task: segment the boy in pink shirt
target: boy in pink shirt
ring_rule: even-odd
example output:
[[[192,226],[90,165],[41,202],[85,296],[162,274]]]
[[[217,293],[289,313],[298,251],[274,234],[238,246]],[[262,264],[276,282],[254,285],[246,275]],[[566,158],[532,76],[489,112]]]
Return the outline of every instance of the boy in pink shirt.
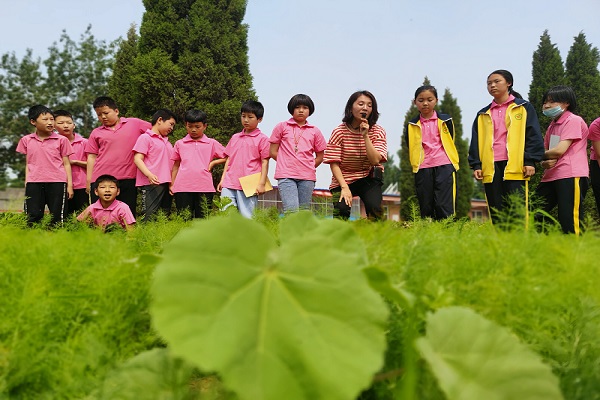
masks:
[[[56,131],[61,135],[68,139],[73,149],[73,153],[69,158],[72,172],[73,188],[74,194],[72,198],[68,200],[67,206],[69,213],[81,210],[89,205],[89,197],[86,191],[86,177],[87,157],[85,153],[85,146],[88,140],[79,134],[74,132],[74,121],[71,113],[65,110],[55,110],[54,113]]]
[[[214,166],[226,162],[224,146],[214,139],[207,137],[204,132],[208,126],[206,113],[199,110],[189,110],[184,118],[187,134],[184,138],[175,143],[172,159],[174,163],[172,171],[172,181],[170,191],[174,195],[176,206],[178,211],[186,209],[190,211],[192,218],[203,218],[211,205],[215,190],[211,171]]]
[[[130,230],[136,221],[130,209],[127,204],[116,199],[119,193],[119,182],[114,176],[108,175],[102,175],[95,181],[95,193],[98,198],[96,202],[86,208],[76,219],[80,221],[91,221],[105,231],[111,224],[118,224],[126,230]]]
[[[243,103],[241,110],[241,122],[244,129],[240,132],[232,136],[225,149],[226,162],[221,180],[217,188],[222,197],[229,198],[232,205],[236,206],[241,214],[247,218],[251,218],[257,203],[258,195],[264,193],[267,178],[269,155],[269,139],[257,128],[264,114],[264,106],[259,102],[250,100]],[[260,172],[259,182],[254,195],[246,197],[242,189],[239,178]]]
[[[172,132],[176,122],[176,115],[168,109],[160,109],[152,116],[152,128],[148,130],[138,138],[133,148],[134,162],[137,167],[136,186],[141,188],[142,196],[142,206],[145,220],[152,220],[160,207],[166,215],[171,211],[172,197],[169,191],[171,180],[172,161],[173,147],[167,137]]]
[[[54,225],[62,221],[66,212],[67,198],[73,198],[73,189],[71,169],[69,157],[73,152],[68,140],[54,131],[54,116],[50,109],[42,105],[37,105],[30,108],[28,114],[30,122],[36,129],[35,133],[29,134],[20,139],[16,151],[26,155],[25,188],[26,199],[24,208],[27,215],[29,224],[40,221],[44,215],[44,211],[46,204],[52,216],[51,223]]]
[[[133,154],[132,149],[140,135],[152,127],[151,123],[135,118],[122,118],[114,100],[109,97],[98,97],[93,104],[95,111],[102,126],[94,129],[90,135],[85,150],[87,154],[87,178],[86,187],[91,196],[92,203],[97,200],[92,183],[96,181],[99,176],[106,174],[114,176],[119,180],[120,193],[117,198],[128,204],[134,216],[136,215],[137,195],[137,189],[135,183],[137,169],[133,161]]]

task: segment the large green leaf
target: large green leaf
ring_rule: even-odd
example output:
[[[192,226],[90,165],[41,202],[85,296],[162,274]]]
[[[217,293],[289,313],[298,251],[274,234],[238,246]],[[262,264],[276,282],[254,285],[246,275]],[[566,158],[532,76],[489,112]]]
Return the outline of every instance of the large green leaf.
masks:
[[[187,400],[192,399],[193,395],[189,389],[189,381],[193,372],[193,367],[179,359],[171,357],[167,349],[153,349],[133,357],[107,376],[101,391],[100,399],[113,400],[129,400],[133,399],[140,400],[152,400],[156,399],[169,400]]]
[[[416,343],[417,347],[430,366],[440,385],[449,400],[556,400],[563,398],[559,388],[558,380],[552,373],[550,367],[543,363],[540,357],[523,344],[508,330],[484,318],[468,308],[458,307],[447,307],[427,316],[426,337],[418,339]]]
[[[385,345],[384,330],[388,311],[383,301],[368,285],[362,270],[366,265],[366,253],[362,242],[347,223],[334,220],[318,220],[309,213],[302,212],[282,219],[279,244],[261,224],[235,215],[197,222],[189,229],[183,231],[165,248],[164,259],[157,267],[153,288],[154,300],[152,311],[155,327],[166,340],[174,353],[191,361],[204,370],[217,371],[223,378],[225,385],[244,399],[256,400],[335,399],[352,399],[371,382],[372,374],[382,366]]]

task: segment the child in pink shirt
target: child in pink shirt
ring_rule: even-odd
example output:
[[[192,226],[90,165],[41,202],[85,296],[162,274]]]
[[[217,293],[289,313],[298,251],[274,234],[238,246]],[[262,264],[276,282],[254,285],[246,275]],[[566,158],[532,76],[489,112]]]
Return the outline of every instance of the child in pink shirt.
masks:
[[[170,191],[174,195],[176,206],[178,211],[186,209],[190,211],[192,218],[202,218],[206,215],[206,211],[211,207],[215,190],[211,171],[214,166],[226,162],[225,155],[225,148],[217,141],[203,134],[208,126],[206,113],[199,110],[189,110],[184,118],[187,134],[184,138],[175,143],[172,160],[174,161],[171,180],[172,180]]]
[[[574,113],[576,109],[576,99],[572,88],[567,86],[556,86],[544,93],[543,114],[553,119],[547,130],[544,143],[546,149],[542,165],[544,172],[541,182],[536,189],[536,195],[545,200],[544,211],[549,212],[558,205],[558,219],[564,233],[580,233],[580,222],[583,216],[583,202],[588,186],[589,167],[587,161],[587,148],[588,128],[584,120]],[[540,221],[544,220],[543,216],[539,215],[535,218]]]
[[[139,137],[133,148],[134,156],[134,162],[138,169],[136,179],[136,186],[141,187],[142,197],[142,207],[144,215],[144,220],[152,220],[160,207],[166,215],[171,211],[172,197],[169,191],[171,179],[173,147],[168,139],[168,135],[172,132],[176,122],[175,114],[168,109],[160,109],[152,116],[152,127]]]
[[[130,209],[127,204],[116,199],[119,193],[119,182],[114,176],[108,175],[102,175],[95,181],[95,193],[98,198],[96,202],[86,208],[76,219],[80,221],[86,221],[91,220],[97,226],[104,230],[113,224],[117,224],[126,230],[130,230],[136,221]]]
[[[128,204],[134,216],[136,215],[137,198],[136,175],[137,169],[133,161],[133,154],[132,149],[140,135],[152,127],[152,123],[135,118],[121,118],[115,102],[112,98],[103,96],[95,99],[93,106],[102,126],[94,129],[91,133],[85,149],[87,155],[87,178],[86,187],[91,196],[92,203],[97,200],[91,184],[101,175],[108,174],[116,177],[119,181],[120,192],[118,199]]]
[[[264,193],[267,178],[269,154],[269,139],[257,128],[264,114],[264,108],[260,102],[250,100],[243,103],[241,110],[241,122],[244,129],[240,132],[232,136],[225,149],[225,154],[227,158],[221,180],[216,189],[221,192],[221,196],[231,200],[231,205],[236,206],[241,214],[247,218],[251,219],[258,200],[258,194]],[[242,189],[239,178],[256,173],[260,173],[259,181],[254,195],[246,197]]]
[[[73,152],[68,140],[54,131],[54,116],[50,109],[42,105],[37,105],[30,108],[28,114],[30,122],[36,129],[35,133],[27,135],[19,140],[16,151],[26,155],[25,188],[26,199],[24,208],[27,215],[29,224],[40,221],[44,215],[44,211],[46,204],[52,216],[51,224],[55,225],[62,222],[67,209],[67,199],[73,197],[73,188],[71,168],[69,157]]]
[[[86,177],[87,157],[85,153],[85,146],[88,140],[79,134],[74,132],[74,121],[71,113],[65,110],[55,110],[54,113],[56,131],[61,135],[67,138],[72,146],[73,152],[69,159],[71,165],[74,196],[68,200],[68,213],[81,210],[89,205],[89,197],[86,191]]]
[[[283,206],[284,213],[296,211],[300,208],[309,209],[316,180],[316,168],[322,163],[325,149],[327,144],[320,130],[308,122],[307,118],[314,113],[314,104],[311,98],[303,93],[292,96],[288,104],[288,111],[293,117],[276,125],[270,138],[270,157],[277,161],[274,179],[278,179],[278,186]]]
[[[588,140],[590,140],[592,144],[590,154],[589,173],[590,171],[590,184],[592,188],[598,212],[600,213],[600,141],[600,118],[597,118],[590,124]]]

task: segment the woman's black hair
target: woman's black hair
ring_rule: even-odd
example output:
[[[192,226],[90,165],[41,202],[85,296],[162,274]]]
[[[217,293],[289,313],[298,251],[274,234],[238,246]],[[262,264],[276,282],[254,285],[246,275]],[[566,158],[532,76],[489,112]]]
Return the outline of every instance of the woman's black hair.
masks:
[[[565,103],[569,104],[567,108],[571,113],[576,113],[577,109],[577,105],[576,98],[575,94],[573,90],[570,86],[560,85],[551,88],[544,93],[543,98],[543,103],[549,101]]]
[[[498,74],[502,76],[510,85],[508,91],[508,93],[513,95],[515,97],[521,99],[523,99],[522,95],[521,95],[513,89],[514,80],[513,76],[508,70],[504,70],[500,69],[501,70],[496,70],[491,73],[488,76],[488,80],[490,76],[494,74]]]
[[[438,95],[437,90],[434,86],[430,85],[424,85],[420,87],[415,91],[414,100],[415,98],[415,101],[419,94],[425,91],[431,91],[434,95],[435,98],[438,99]]]
[[[288,110],[291,115],[293,115],[294,110],[297,106],[301,105],[305,106],[309,108],[309,116],[312,115],[315,109],[314,103],[311,98],[307,95],[303,94],[297,94],[292,97],[288,103]]]
[[[373,94],[367,90],[363,90],[354,92],[349,98],[346,105],[342,122],[349,123],[353,120],[352,108],[355,101],[362,95],[369,97],[371,101],[372,105],[372,111],[368,119],[368,123],[371,127],[376,124],[379,117],[379,114],[377,106],[377,102]]]

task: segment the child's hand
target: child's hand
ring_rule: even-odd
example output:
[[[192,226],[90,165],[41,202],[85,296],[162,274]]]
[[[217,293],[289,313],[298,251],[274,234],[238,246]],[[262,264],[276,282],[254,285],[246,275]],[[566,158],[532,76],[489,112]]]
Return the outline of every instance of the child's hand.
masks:
[[[256,194],[260,194],[258,195],[265,193],[265,184],[263,184],[259,183],[256,189]]]
[[[541,164],[542,168],[547,169],[549,169],[555,166],[557,162],[557,159],[550,159],[548,160],[543,160]]]
[[[347,206],[351,207],[353,195],[352,195],[351,191],[348,186],[341,188],[340,201],[339,199],[340,202],[344,201],[345,202]]]
[[[473,173],[474,178],[478,180],[482,180],[483,179],[482,170],[480,169],[476,170],[474,170]]]
[[[221,192],[222,190],[222,182],[219,182],[216,188],[217,192]]]
[[[533,176],[535,173],[535,167],[531,166],[524,166],[523,169],[523,174],[524,178],[528,178]]]
[[[149,180],[150,184],[157,185],[160,183],[159,180],[159,179],[156,175],[151,173],[147,177]]]
[[[67,185],[67,189],[68,199],[72,199],[74,195],[73,185]]]
[[[169,186],[169,194],[172,196],[174,196],[173,189],[172,191],[173,185],[173,183],[170,183]]]

